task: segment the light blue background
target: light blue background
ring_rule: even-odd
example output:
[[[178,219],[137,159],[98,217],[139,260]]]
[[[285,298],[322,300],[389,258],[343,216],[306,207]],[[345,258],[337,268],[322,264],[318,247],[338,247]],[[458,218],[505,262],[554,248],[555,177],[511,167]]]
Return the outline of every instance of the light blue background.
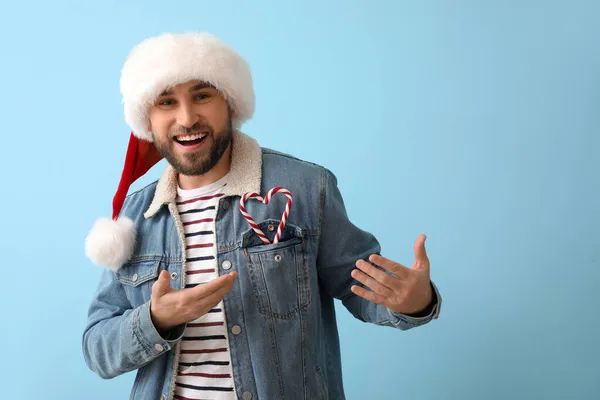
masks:
[[[101,271],[84,257],[83,241],[96,216],[108,216],[121,171],[129,132],[124,122],[118,82],[121,65],[134,43],[163,31],[207,30],[218,35],[248,59],[254,73],[257,97],[257,115],[244,129],[263,144],[327,166],[337,174],[352,220],[379,237],[386,256],[408,265],[413,261],[412,244],[419,233],[426,232],[433,277],[445,299],[440,320],[407,333],[360,323],[339,306],[339,320],[346,388],[349,399],[600,399],[600,303],[596,294],[598,279],[600,192],[598,188],[600,108],[600,3],[596,1],[285,1],[198,1],[6,2],[0,8],[2,172],[0,203],[2,213],[0,308],[2,354],[0,396],[4,399],[128,399],[133,373],[105,382],[86,369],[81,352],[81,337],[88,305]],[[162,164],[133,186],[139,187],[157,178]]]

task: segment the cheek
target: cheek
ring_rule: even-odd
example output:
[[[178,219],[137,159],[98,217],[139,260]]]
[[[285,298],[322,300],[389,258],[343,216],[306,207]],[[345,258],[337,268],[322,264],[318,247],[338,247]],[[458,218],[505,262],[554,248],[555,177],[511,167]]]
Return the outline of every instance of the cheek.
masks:
[[[169,125],[165,119],[158,118],[154,117],[156,118],[151,118],[149,123],[150,129],[155,139],[162,141],[169,137],[169,132],[170,130]]]
[[[213,126],[219,131],[221,131],[227,128],[229,123],[229,109],[226,107],[221,107],[213,113]]]
[[[209,124],[214,128],[222,129],[227,123],[229,118],[229,108],[225,100],[221,99],[214,99],[208,103],[200,105],[200,106],[197,110],[198,115],[200,116],[203,121]]]

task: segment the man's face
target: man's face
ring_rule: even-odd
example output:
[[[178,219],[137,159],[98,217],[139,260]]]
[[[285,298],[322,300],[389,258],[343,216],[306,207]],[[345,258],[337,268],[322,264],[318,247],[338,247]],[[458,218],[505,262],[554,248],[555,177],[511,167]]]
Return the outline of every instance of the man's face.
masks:
[[[226,100],[216,89],[202,82],[192,81],[177,86],[167,91],[163,92],[149,109],[150,129],[152,133],[155,146],[159,152],[174,168],[178,173],[189,176],[202,175],[212,169],[222,157],[232,140],[232,114]]]

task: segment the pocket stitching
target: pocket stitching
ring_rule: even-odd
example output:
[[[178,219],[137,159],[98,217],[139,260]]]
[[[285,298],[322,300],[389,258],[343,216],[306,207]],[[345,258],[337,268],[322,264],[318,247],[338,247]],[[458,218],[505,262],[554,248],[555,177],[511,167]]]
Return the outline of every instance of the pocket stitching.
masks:
[[[249,246],[243,248],[250,254],[265,254],[271,252],[279,251],[284,250],[290,247],[292,247],[302,243],[302,237],[294,237],[285,241],[275,244],[263,245]]]

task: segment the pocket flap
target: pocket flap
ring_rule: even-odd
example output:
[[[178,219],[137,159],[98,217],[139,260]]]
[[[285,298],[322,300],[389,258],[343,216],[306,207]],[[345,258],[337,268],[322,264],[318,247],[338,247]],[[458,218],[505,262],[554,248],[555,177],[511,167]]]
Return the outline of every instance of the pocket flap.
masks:
[[[126,264],[117,271],[116,278],[123,284],[135,287],[149,280],[154,279],[158,276],[158,272],[160,260],[142,260],[129,263]]]
[[[274,219],[269,219],[257,224],[262,231],[271,243],[272,243],[276,235],[280,220]],[[302,229],[289,223],[284,226],[280,239],[280,243],[293,239],[305,237]],[[244,232],[242,236],[242,242],[241,246],[244,248],[263,245],[263,243],[255,231],[250,226],[249,229]]]

